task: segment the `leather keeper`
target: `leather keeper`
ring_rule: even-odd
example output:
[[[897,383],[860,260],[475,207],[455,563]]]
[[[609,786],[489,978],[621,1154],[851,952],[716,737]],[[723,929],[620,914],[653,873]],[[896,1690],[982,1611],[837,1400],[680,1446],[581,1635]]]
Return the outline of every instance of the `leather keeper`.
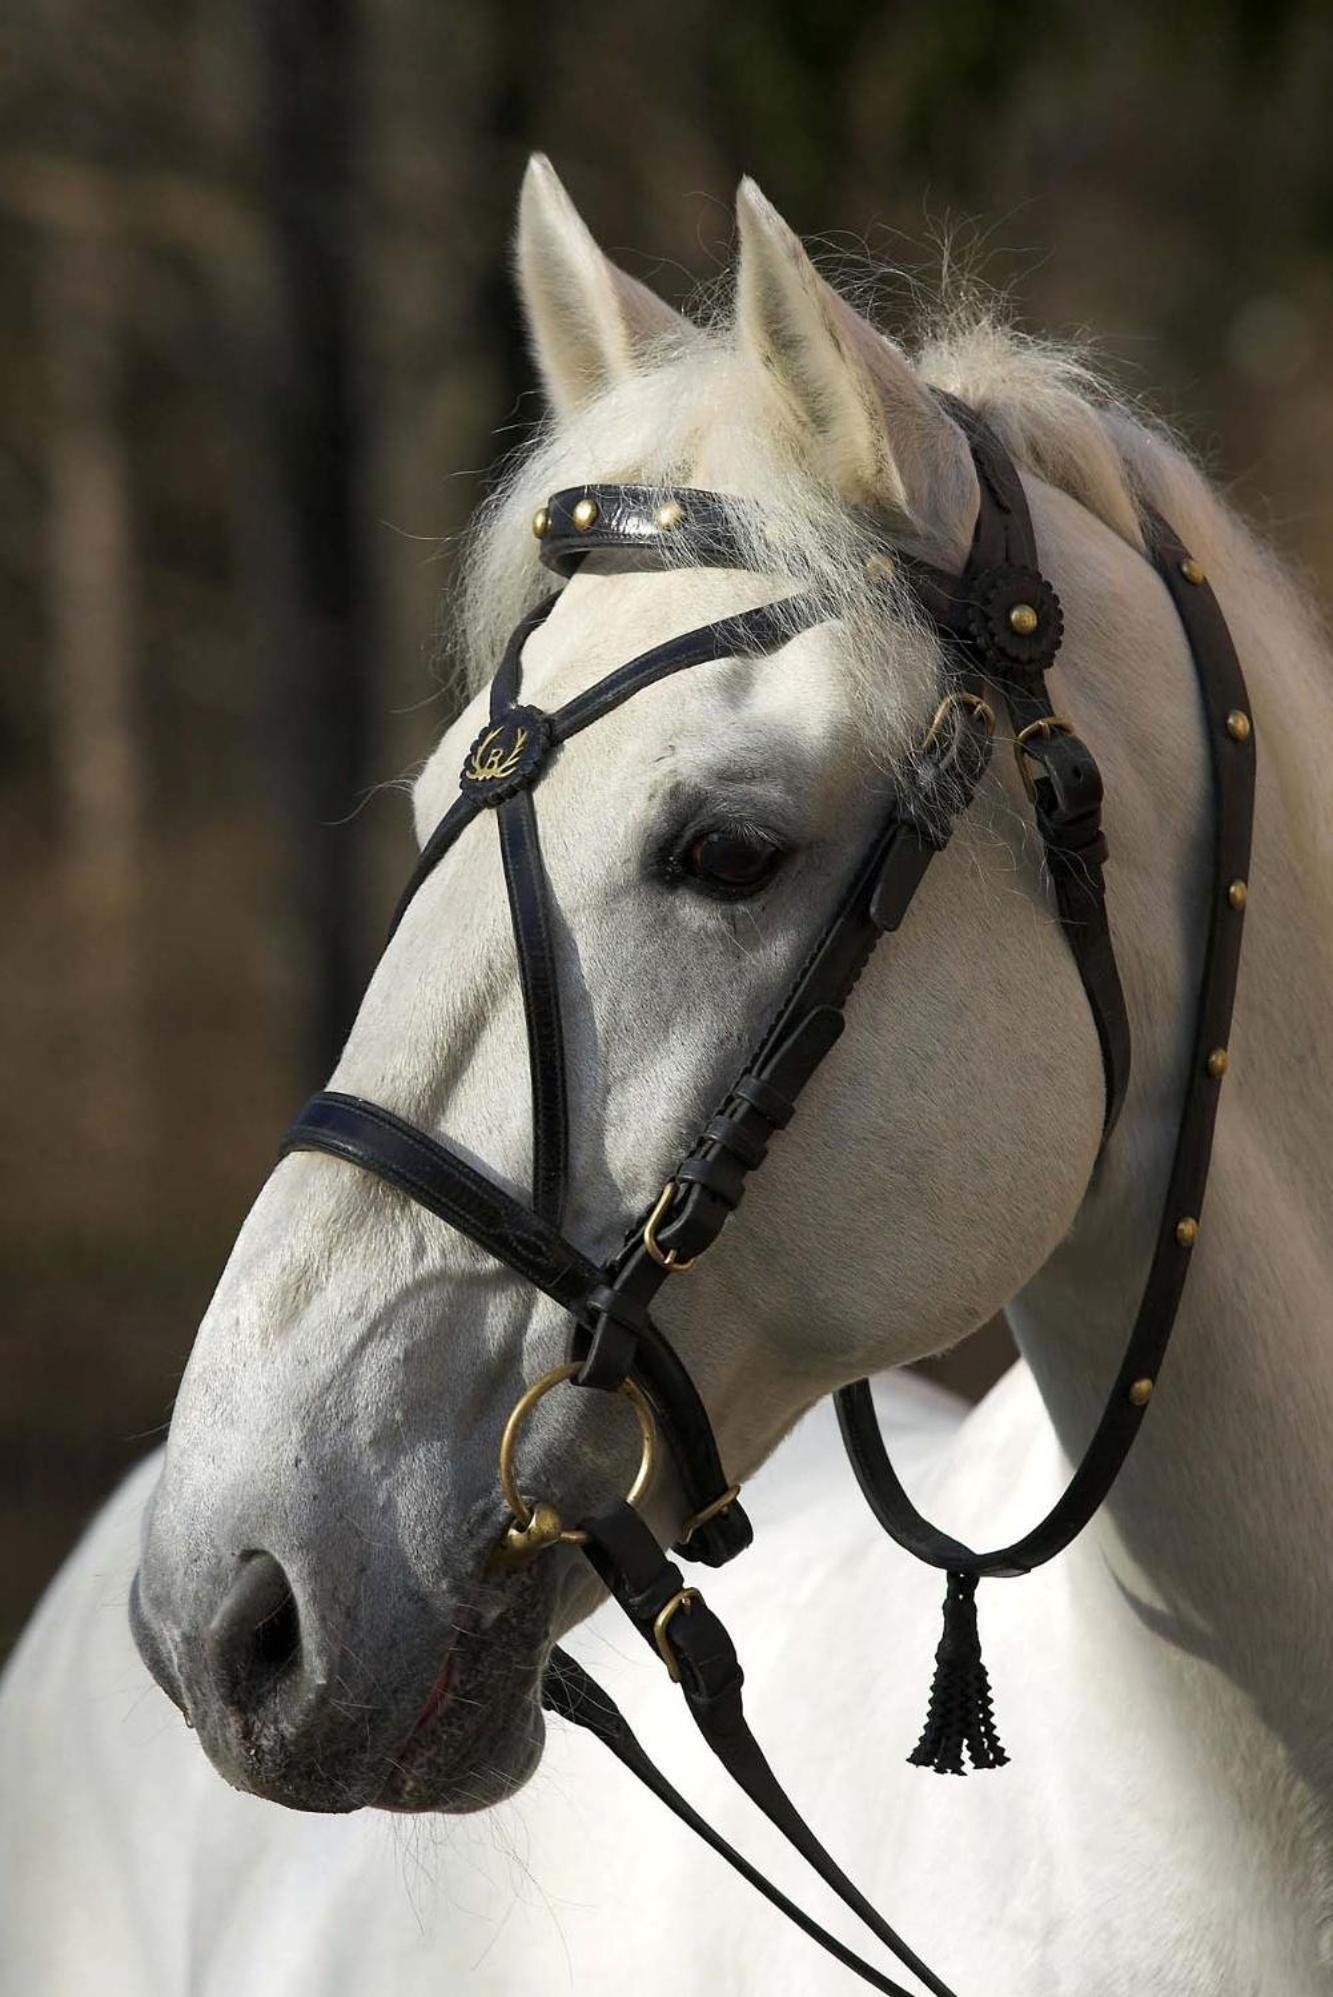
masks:
[[[579,1314],[585,1323],[589,1321],[588,1314],[617,1323],[635,1336],[650,1336],[653,1328],[648,1310],[621,1289],[610,1283],[600,1283],[591,1290],[580,1306]]]
[[[690,1613],[672,1619],[669,1637],[680,1673],[682,1689],[691,1706],[705,1714],[714,1706],[731,1706],[739,1699],[744,1681],[744,1673],[729,1634],[701,1596],[695,1599]]]
[[[679,1557],[710,1568],[720,1568],[749,1547],[753,1539],[753,1529],[740,1501],[736,1500],[722,1513],[696,1529],[687,1543],[677,1543],[671,1550]]]
[[[777,1129],[784,1128],[790,1121],[795,1112],[796,1103],[770,1082],[754,1072],[747,1072],[737,1082],[732,1092],[753,1107]]]
[[[613,1286],[603,1283],[592,1290],[580,1308],[579,1323],[591,1336],[591,1341],[574,1384],[604,1390],[617,1388],[632,1370],[637,1353],[639,1338],[652,1332],[651,1320],[647,1311]]]
[[[638,1341],[629,1329],[614,1319],[602,1316],[594,1329],[584,1326],[579,1329],[591,1339],[584,1354],[574,1353],[575,1358],[582,1358],[581,1370],[573,1378],[573,1384],[602,1391],[615,1391],[630,1374],[637,1354]]]
[[[1041,820],[1058,834],[1069,824],[1100,811],[1104,793],[1100,770],[1091,752],[1080,738],[1071,734],[1060,734],[1044,739],[1034,738],[1025,745],[1024,753],[1043,773],[1036,783],[1036,802]]]
[[[1039,815],[1039,827],[1045,847],[1048,865],[1054,869],[1062,866],[1072,871],[1105,866],[1109,851],[1098,812],[1093,812],[1083,821],[1075,821],[1049,828],[1043,816]]]
[[[723,1114],[714,1115],[705,1128],[704,1136],[735,1154],[750,1169],[755,1169],[764,1162],[768,1147],[768,1133],[753,1127],[753,1123],[742,1116]]]
[[[731,1210],[738,1206],[744,1194],[748,1167],[731,1153],[724,1151],[707,1158],[693,1156],[682,1162],[675,1175],[677,1181],[700,1186],[720,1200]]]
[[[675,1250],[681,1261],[694,1260],[715,1242],[732,1208],[705,1183],[688,1183],[675,1212],[658,1231],[658,1243],[666,1251]],[[682,1168],[675,1175],[677,1181],[690,1181],[693,1176]]]

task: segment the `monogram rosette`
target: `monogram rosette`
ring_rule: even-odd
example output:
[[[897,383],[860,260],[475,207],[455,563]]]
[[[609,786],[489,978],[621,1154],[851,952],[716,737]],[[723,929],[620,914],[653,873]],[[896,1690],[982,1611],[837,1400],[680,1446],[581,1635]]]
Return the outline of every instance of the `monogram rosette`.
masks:
[[[499,804],[532,782],[552,743],[548,716],[536,708],[517,705],[485,725],[472,744],[460,774],[461,790],[478,796],[485,805]]]
[[[1059,598],[1050,583],[1035,570],[1006,564],[984,574],[970,607],[969,623],[974,640],[989,662],[1043,671],[1052,663],[1063,635],[1063,618]]]

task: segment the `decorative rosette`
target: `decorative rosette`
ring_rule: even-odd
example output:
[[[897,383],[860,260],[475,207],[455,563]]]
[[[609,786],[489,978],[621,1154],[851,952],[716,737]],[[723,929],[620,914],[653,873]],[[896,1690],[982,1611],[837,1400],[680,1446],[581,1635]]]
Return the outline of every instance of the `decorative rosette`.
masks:
[[[1035,570],[1016,566],[1002,566],[984,574],[969,609],[970,633],[988,662],[1044,671],[1052,663],[1063,636],[1063,618],[1059,599],[1052,585]]]
[[[498,719],[487,722],[472,745],[460,775],[461,790],[479,795],[487,806],[499,804],[533,782],[552,744],[549,717],[537,708],[516,704]]]

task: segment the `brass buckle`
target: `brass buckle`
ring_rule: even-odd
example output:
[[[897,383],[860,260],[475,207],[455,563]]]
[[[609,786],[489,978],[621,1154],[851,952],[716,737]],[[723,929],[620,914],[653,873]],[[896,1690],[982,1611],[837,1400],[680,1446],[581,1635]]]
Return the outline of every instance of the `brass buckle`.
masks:
[[[1033,738],[1048,739],[1057,735],[1073,735],[1075,730],[1071,721],[1054,714],[1048,714],[1037,719],[1019,731],[1014,742],[1015,759],[1029,802],[1035,802],[1035,782],[1028,768],[1027,745]]]
[[[686,1520],[677,1537],[677,1545],[685,1546],[697,1530],[727,1509],[739,1496],[741,1488],[740,1484],[733,1484],[719,1497]]]
[[[522,1564],[529,1556],[554,1543],[585,1545],[588,1535],[581,1530],[565,1528],[557,1510],[545,1500],[529,1504],[520,1491],[515,1472],[516,1449],[522,1426],[537,1403],[556,1387],[575,1377],[583,1368],[577,1360],[553,1368],[525,1390],[509,1416],[501,1438],[499,1454],[499,1480],[502,1492],[515,1521],[492,1557],[492,1564],[502,1568]],[[656,1468],[656,1425],[650,1404],[638,1385],[627,1377],[616,1390],[630,1400],[638,1420],[643,1445],[640,1464],[625,1501],[636,1507],[652,1483]]]
[[[665,1220],[677,1189],[677,1183],[673,1178],[666,1183],[643,1229],[643,1244],[650,1257],[661,1267],[672,1273],[685,1273],[694,1267],[697,1257],[681,1262],[676,1249],[662,1250],[657,1241],[657,1230]]]
[[[672,1682],[680,1683],[680,1672],[679,1663],[668,1641],[668,1632],[670,1624],[677,1612],[683,1610],[688,1614],[696,1601],[701,1599],[699,1589],[688,1587],[681,1590],[670,1599],[654,1620],[653,1629],[654,1640]]]
[[[958,708],[966,708],[974,719],[981,721],[988,739],[993,736],[996,724],[994,711],[988,701],[980,696],[965,690],[953,690],[948,693],[940,703],[920,745],[920,753],[925,754],[934,748],[941,737],[945,724]]]

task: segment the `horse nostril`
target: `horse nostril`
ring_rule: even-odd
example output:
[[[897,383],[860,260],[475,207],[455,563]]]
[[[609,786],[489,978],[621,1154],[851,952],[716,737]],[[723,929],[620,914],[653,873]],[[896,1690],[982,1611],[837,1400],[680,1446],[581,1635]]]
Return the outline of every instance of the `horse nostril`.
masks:
[[[244,1554],[238,1572],[208,1631],[208,1647],[217,1685],[229,1705],[244,1710],[254,1709],[299,1662],[301,1650],[300,1623],[296,1599],[281,1563],[264,1550]]]

